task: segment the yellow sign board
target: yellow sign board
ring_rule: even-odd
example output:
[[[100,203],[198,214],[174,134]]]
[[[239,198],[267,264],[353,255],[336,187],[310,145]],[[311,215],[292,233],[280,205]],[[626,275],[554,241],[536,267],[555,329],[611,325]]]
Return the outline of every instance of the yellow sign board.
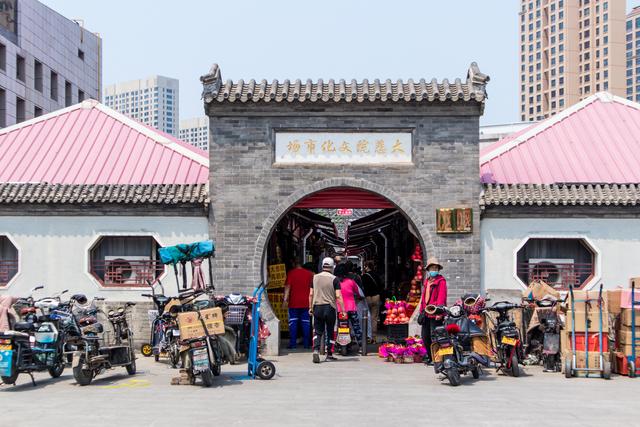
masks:
[[[286,269],[285,264],[276,264],[268,266],[268,288],[279,288],[284,287],[286,280]]]

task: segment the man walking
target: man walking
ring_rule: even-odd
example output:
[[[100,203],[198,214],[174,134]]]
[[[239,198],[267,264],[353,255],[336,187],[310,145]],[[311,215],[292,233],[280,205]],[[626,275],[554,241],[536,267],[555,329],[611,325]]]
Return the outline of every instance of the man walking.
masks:
[[[290,340],[288,349],[294,349],[297,347],[298,327],[302,327],[303,342],[304,348],[311,348],[311,327],[309,313],[309,296],[313,280],[314,274],[310,271],[302,267],[300,263],[296,260],[294,268],[288,272],[285,284],[284,299],[285,306],[288,306]]]
[[[336,308],[337,302],[343,307],[343,303],[339,283],[334,283],[335,276],[332,274],[335,264],[332,258],[327,257],[323,259],[322,266],[323,271],[317,274],[313,278],[313,285],[309,297],[310,313],[314,318],[313,357],[313,363],[320,363],[319,352],[323,333],[327,338],[327,355],[326,360],[337,360],[332,355],[334,340],[334,330],[336,319]]]

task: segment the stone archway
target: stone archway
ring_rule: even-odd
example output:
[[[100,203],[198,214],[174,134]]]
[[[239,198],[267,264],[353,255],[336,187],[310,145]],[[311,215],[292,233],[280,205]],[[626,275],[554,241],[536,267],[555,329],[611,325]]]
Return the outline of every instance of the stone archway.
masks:
[[[327,179],[315,182],[297,190],[281,201],[264,222],[256,241],[251,270],[253,282],[257,283],[263,280],[264,267],[263,263],[267,244],[274,228],[280,220],[298,201],[311,194],[324,190],[340,187],[348,187],[366,190],[384,197],[397,206],[418,233],[420,242],[427,254],[436,254],[431,234],[418,212],[395,192],[381,185],[362,179],[341,177]]]

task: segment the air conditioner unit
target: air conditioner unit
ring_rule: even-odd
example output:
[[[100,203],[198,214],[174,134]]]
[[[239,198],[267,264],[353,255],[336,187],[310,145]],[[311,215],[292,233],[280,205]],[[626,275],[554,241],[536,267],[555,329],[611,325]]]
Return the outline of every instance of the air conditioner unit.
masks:
[[[575,259],[561,258],[532,258],[528,259],[530,275],[535,276],[536,279],[542,279],[548,284],[554,287],[561,286],[563,277],[562,272],[564,270],[566,271],[568,266],[572,266],[575,262]]]
[[[149,263],[145,263],[151,260],[151,256],[139,256],[109,255],[105,257],[105,281],[114,282],[120,284],[133,284],[140,281],[140,276],[144,280],[153,274],[153,266]]]

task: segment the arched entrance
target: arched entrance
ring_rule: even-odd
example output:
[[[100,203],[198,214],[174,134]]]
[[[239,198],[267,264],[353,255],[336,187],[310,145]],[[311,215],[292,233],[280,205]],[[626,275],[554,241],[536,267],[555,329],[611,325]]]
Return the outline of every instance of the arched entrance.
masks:
[[[256,242],[256,254],[255,263],[260,265],[261,279],[272,284],[268,293],[273,313],[280,321],[278,338],[288,339],[287,311],[282,307],[283,283],[277,279],[276,271],[290,271],[296,259],[316,272],[322,257],[329,256],[351,262],[357,270],[361,270],[365,261],[372,261],[377,267],[377,274],[384,286],[384,296],[405,299],[422,260],[428,254],[434,254],[433,244],[429,232],[422,228],[423,222],[412,207],[405,205],[399,197],[375,184],[363,180],[343,179],[331,179],[315,183],[294,193],[280,204],[265,223]],[[272,334],[277,326],[277,322],[272,324]]]

